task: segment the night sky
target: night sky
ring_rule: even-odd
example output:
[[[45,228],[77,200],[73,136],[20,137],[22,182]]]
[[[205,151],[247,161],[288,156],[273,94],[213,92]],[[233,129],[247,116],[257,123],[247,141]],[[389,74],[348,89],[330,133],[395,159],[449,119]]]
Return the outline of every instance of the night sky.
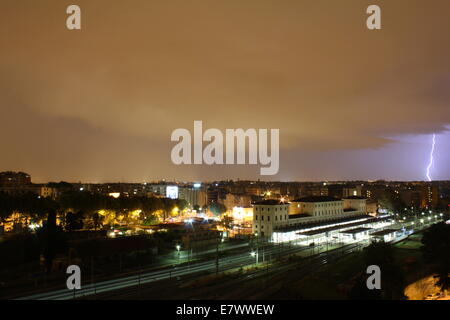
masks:
[[[433,179],[450,179],[450,0],[398,0],[392,1],[336,0],[213,0],[136,0],[118,1],[96,0],[0,0],[0,170],[18,170],[30,173],[34,182],[58,181],[109,182],[115,181],[142,182],[155,179],[202,180],[224,179],[305,180],[350,180],[359,179],[424,180],[433,133],[437,134],[435,161],[431,172]],[[176,166],[170,161],[171,132],[178,127],[193,130],[193,120],[202,120],[205,128],[280,128],[280,172],[274,176],[259,176],[259,166]],[[82,12],[82,31],[66,30],[66,7],[71,4],[80,5]],[[382,30],[371,31],[366,28],[366,7],[376,3],[382,8]]]

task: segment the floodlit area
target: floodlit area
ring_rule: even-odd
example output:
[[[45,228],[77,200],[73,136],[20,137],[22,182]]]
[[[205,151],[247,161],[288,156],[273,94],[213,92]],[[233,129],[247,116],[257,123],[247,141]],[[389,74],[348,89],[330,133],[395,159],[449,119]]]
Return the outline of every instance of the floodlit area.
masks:
[[[394,223],[392,219],[386,219],[388,216],[382,216],[379,220],[372,222],[373,219],[369,218],[358,219],[354,220],[329,224],[317,225],[318,226],[303,228],[299,227],[298,229],[290,231],[275,231],[272,236],[271,242],[277,243],[288,242],[294,242],[303,245],[308,245],[312,243],[317,244],[323,243],[338,242],[350,243],[368,238],[369,238],[368,232],[354,232],[346,233],[343,231],[351,230],[355,228],[381,229],[389,226]]]
[[[390,216],[386,215],[374,221],[370,218],[360,219],[339,223],[329,224],[325,224],[308,228],[299,228],[295,230],[283,231],[275,231],[270,240],[273,243],[281,243],[290,242],[301,246],[328,244],[338,244],[336,243],[347,244],[368,240],[389,242],[408,236],[414,232],[414,227],[419,227],[424,225],[424,223],[433,223],[437,218],[433,220],[421,220],[404,223],[400,223],[396,221]]]

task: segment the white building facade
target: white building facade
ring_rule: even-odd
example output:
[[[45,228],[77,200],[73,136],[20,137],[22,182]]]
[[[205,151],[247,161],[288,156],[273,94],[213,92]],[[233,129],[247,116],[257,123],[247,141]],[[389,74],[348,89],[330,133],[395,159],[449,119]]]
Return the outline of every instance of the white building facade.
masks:
[[[366,215],[366,199],[361,197],[351,197],[344,199],[338,199],[326,196],[312,196],[295,200],[289,203],[282,202],[277,200],[266,200],[254,204],[253,219],[253,234],[263,237],[270,238],[276,230],[288,227],[294,228],[297,226],[314,223],[325,223],[342,219],[351,218]]]
[[[288,223],[289,217],[289,203],[285,203],[277,200],[265,200],[254,204],[253,217],[253,226],[252,230],[255,235],[263,237],[270,237],[276,227],[282,226]]]

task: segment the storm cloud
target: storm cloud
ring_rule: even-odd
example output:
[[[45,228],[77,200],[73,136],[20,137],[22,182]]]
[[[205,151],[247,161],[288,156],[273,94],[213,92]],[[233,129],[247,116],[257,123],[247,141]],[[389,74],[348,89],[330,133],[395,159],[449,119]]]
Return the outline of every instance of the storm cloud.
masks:
[[[260,178],[258,166],[174,166],[170,160],[170,134],[176,127],[192,130],[193,120],[202,120],[207,128],[280,128],[280,174],[270,179],[422,179],[428,150],[428,135],[438,133],[442,155],[437,157],[435,178],[450,179],[450,170],[445,153],[450,135],[446,129],[450,122],[450,25],[448,0],[347,1],[235,0],[154,1],[142,0],[119,1],[3,0],[0,5],[0,137],[0,170],[25,170],[37,181],[61,180],[78,181],[145,181],[158,178],[196,180],[228,178]],[[66,30],[66,7],[75,2],[82,9],[82,31]],[[376,3],[382,8],[382,30],[371,31],[366,28],[366,7]]]

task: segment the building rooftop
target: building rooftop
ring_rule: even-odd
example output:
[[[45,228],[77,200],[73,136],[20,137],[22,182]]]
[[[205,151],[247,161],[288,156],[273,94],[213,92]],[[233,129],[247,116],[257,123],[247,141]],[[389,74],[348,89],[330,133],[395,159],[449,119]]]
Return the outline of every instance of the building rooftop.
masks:
[[[357,199],[364,200],[368,199],[366,197],[358,196],[349,196],[342,198],[345,199]]]
[[[335,197],[325,196],[307,196],[309,197],[305,197],[294,200],[291,202],[326,202],[337,201],[341,201],[341,199],[333,198]]]
[[[358,226],[370,223],[375,222],[376,219],[372,220],[373,219],[367,219],[369,220],[351,223],[344,225],[332,226],[330,227],[313,230],[301,232],[298,232],[299,235],[311,236],[319,234],[325,233],[342,229],[347,228],[357,227]],[[356,228],[354,229],[358,229],[360,228]]]
[[[339,233],[348,234],[355,234],[367,231],[372,229],[373,228],[358,227],[358,228],[349,229],[349,230],[342,231]]]
[[[332,219],[325,221],[320,221],[304,223],[301,223],[294,225],[278,227],[273,230],[276,232],[284,232],[299,231],[303,229],[318,227],[323,227],[319,233],[328,231],[332,231],[332,229],[328,230],[324,230],[327,228],[333,228],[329,226],[334,226],[335,223],[349,222],[349,224],[339,226],[340,230],[347,227],[349,228],[353,226],[357,226],[358,224],[362,224],[391,219],[391,217],[375,217],[368,215],[359,215],[357,216],[349,217]],[[359,220],[361,219],[366,219],[365,221],[354,223],[350,222],[354,220]],[[318,229],[314,231],[319,231]]]
[[[382,230],[377,232],[372,233],[372,236],[382,236],[393,233],[399,231],[398,229],[384,229],[386,230]]]
[[[283,202],[279,200],[271,199],[267,200],[264,200],[253,203],[256,205],[285,205],[289,203],[287,202]]]

